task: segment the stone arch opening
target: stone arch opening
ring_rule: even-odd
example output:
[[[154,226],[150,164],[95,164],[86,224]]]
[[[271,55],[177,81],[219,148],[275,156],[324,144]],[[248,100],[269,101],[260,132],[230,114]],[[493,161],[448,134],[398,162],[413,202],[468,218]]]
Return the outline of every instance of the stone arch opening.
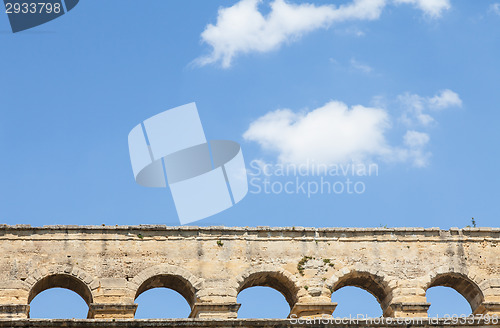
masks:
[[[337,304],[333,313],[335,317],[350,317],[348,316],[356,317],[361,314],[365,317],[370,317],[375,318],[383,316],[383,311],[381,306],[377,299],[369,292],[362,288],[351,286],[345,286],[334,292],[331,297],[332,301]]]
[[[427,315],[430,317],[459,316],[463,315],[468,316],[472,314],[471,307],[467,300],[458,292],[454,289],[450,287],[440,286],[435,286],[427,289],[425,296],[430,306],[427,310]]]
[[[36,282],[31,288],[28,295],[28,304],[30,304],[36,296],[47,290],[55,288],[60,288],[72,291],[81,297],[89,308],[93,301],[93,297],[90,288],[81,280],[71,275],[67,274],[52,274],[41,279]],[[30,313],[28,313],[28,318],[30,317]]]
[[[151,289],[156,288],[168,288],[173,290],[177,292],[185,298],[189,305],[191,309],[192,309],[196,301],[196,293],[195,289],[189,281],[183,277],[178,275],[170,274],[158,274],[147,279],[140,285],[136,292],[134,299],[136,299],[144,292]]]
[[[72,291],[76,293],[89,305],[93,302],[92,294],[90,289],[84,282],[77,278],[71,275],[67,274],[54,274],[45,277],[41,279],[34,284],[30,290],[28,297],[28,305],[39,294],[44,291],[48,289],[55,288],[64,288]]]
[[[473,314],[479,306],[483,301],[484,297],[483,293],[477,284],[470,279],[466,275],[459,273],[443,273],[435,276],[431,281],[426,288],[426,292],[430,288],[440,286],[447,287],[451,287],[464,297],[468,302],[470,306]]]
[[[176,291],[169,288],[159,287],[161,288],[152,288],[141,293],[135,300],[137,307],[134,316],[137,319],[179,319],[188,318],[192,312],[192,308],[184,297]]]
[[[264,286],[253,286],[255,287],[250,287],[243,290],[237,295],[237,303],[241,305],[237,313],[237,318],[245,319],[280,319],[287,318],[290,313],[289,305],[282,293],[273,288]]]
[[[352,286],[360,288],[368,292],[374,296],[380,305],[383,311],[384,311],[388,304],[390,300],[391,296],[390,290],[387,284],[382,277],[376,275],[368,272],[363,272],[353,271],[343,276],[333,285],[332,292],[334,292],[344,287]]]
[[[264,287],[269,287],[274,289],[281,293],[285,298],[291,310],[297,301],[297,295],[298,289],[295,283],[288,277],[282,272],[266,271],[261,272],[256,272],[252,273],[245,278],[237,290],[238,295],[242,291],[248,288],[253,287],[259,286]]]

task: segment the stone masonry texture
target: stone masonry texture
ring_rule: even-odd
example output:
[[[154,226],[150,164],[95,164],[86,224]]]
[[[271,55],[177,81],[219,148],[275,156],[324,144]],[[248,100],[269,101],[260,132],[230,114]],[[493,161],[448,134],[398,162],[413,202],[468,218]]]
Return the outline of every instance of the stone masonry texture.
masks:
[[[306,327],[393,327],[391,323],[322,324],[310,325],[294,322],[298,319],[311,319],[334,315],[336,303],[331,300],[331,293],[345,286],[361,287],[374,295],[381,305],[384,318],[423,318],[412,327],[455,327],[442,322],[430,322],[427,313],[426,289],[435,286],[452,287],[467,299],[476,317],[500,315],[500,228],[471,228],[442,230],[438,228],[320,228],[287,227],[283,228],[257,227],[170,227],[159,225],[121,226],[55,226],[33,227],[26,225],[0,225],[0,327]],[[89,306],[88,319],[76,320],[51,320],[29,319],[29,303],[42,291],[55,287],[67,288],[79,294]],[[269,286],[282,293],[290,307],[289,319],[267,320],[238,319],[237,293],[252,286]],[[135,320],[136,298],[143,292],[156,287],[167,287],[179,292],[189,303],[191,310],[190,318],[171,320]],[[479,320],[465,326],[483,327],[491,323]]]

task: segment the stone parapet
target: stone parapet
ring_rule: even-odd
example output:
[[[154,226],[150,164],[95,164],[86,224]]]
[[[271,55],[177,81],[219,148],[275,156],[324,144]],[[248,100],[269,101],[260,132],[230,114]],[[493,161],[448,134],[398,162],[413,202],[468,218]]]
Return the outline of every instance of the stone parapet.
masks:
[[[256,286],[268,286],[280,292],[290,307],[289,317],[317,317],[335,314],[335,291],[347,286],[361,287],[374,295],[380,304],[384,317],[403,318],[426,317],[429,305],[425,292],[436,285],[454,288],[468,301],[474,314],[491,315],[500,314],[500,228],[453,228],[446,230],[435,228],[356,228],[252,227],[173,227],[158,225],[120,226],[55,226],[33,227],[26,225],[0,225],[0,318],[19,320],[29,317],[30,303],[38,294],[50,288],[58,287],[70,289],[82,297],[89,307],[89,318],[116,319],[133,319],[137,305],[133,303],[139,295],[152,288],[162,287],[171,288],[183,296],[191,308],[190,317],[194,319],[236,319],[239,307],[237,296],[243,290]]]

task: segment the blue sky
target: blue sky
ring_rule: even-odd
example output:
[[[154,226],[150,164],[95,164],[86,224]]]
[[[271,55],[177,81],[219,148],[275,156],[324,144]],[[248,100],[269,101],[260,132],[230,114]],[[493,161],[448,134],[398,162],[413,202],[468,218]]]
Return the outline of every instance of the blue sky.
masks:
[[[499,86],[500,66],[500,5],[494,1],[413,0],[377,1],[268,1],[149,1],[146,5],[127,0],[83,1],[65,16],[30,30],[12,34],[6,14],[0,15],[0,59],[3,65],[0,81],[0,169],[3,173],[0,185],[0,219],[6,224],[180,224],[168,189],[143,188],[134,182],[126,141],[129,131],[143,120],[172,107],[196,101],[207,138],[239,141],[248,167],[253,160],[269,164],[299,164],[310,158],[329,165],[355,163],[376,163],[378,175],[349,177],[365,186],[364,193],[317,194],[313,195],[250,193],[238,205],[195,224],[202,225],[249,226],[382,226],[465,227],[475,217],[478,225],[497,227],[500,210],[497,169],[500,163],[497,147],[500,136]],[[290,182],[296,177],[273,177],[273,181]],[[329,177],[329,182],[345,181],[346,177]],[[318,177],[300,177],[306,181],[318,181]]]

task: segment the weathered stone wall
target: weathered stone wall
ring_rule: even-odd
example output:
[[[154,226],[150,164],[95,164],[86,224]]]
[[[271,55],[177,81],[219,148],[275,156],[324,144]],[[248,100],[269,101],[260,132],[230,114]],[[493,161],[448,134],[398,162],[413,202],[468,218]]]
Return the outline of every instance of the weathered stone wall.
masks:
[[[289,304],[293,316],[314,316],[334,313],[336,304],[331,301],[332,292],[344,286],[358,286],[372,293],[379,300],[385,317],[426,317],[429,305],[426,299],[426,290],[433,286],[446,286],[454,288],[468,300],[474,314],[500,314],[500,228],[470,228],[449,230],[414,228],[271,228],[267,227],[249,228],[138,226],[57,226],[35,227],[19,226],[0,226],[0,318],[21,318],[29,317],[29,303],[39,293],[51,287],[69,288],[79,294],[89,305],[89,318],[108,319],[133,318],[137,305],[133,302],[142,292],[155,287],[167,287],[175,290],[185,297],[192,309],[191,318],[236,319],[239,306],[236,299],[239,292],[251,286],[270,286],[283,294]]]

